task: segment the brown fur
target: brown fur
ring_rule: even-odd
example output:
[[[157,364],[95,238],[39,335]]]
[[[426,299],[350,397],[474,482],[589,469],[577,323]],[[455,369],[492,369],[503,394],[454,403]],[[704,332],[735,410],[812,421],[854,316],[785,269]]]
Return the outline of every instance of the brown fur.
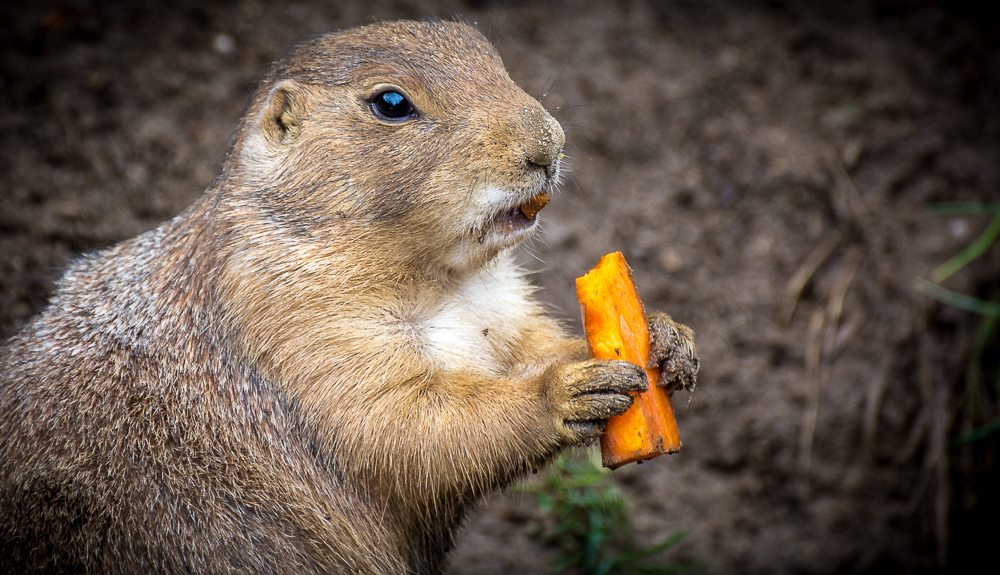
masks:
[[[556,183],[563,134],[555,120],[510,81],[495,51],[479,33],[463,24],[398,22],[370,26],[312,39],[276,65],[257,90],[217,183],[186,212],[154,230],[72,264],[46,310],[8,343],[0,359],[0,572],[116,572],[433,573],[439,571],[454,530],[472,503],[571,446],[595,438],[608,417],[629,407],[629,392],[646,386],[641,370],[623,362],[586,360],[585,346],[544,315],[510,253],[535,227],[533,223],[508,224],[517,207]],[[653,346],[657,361],[674,361],[680,386],[691,386],[697,367],[689,329],[652,315],[655,333],[673,334]],[[368,105],[374,95],[389,87],[406,95],[420,113],[404,122],[379,119]]]

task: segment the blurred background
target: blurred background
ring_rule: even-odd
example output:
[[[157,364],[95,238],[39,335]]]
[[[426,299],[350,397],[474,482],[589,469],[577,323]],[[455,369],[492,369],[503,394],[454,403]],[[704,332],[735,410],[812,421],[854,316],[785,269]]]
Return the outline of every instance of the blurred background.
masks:
[[[671,568],[687,565],[712,573],[860,573],[994,572],[998,490],[1000,245],[1000,113],[1000,22],[972,2],[890,1],[461,1],[134,2],[44,0],[0,5],[0,337],[8,337],[41,308],[68,259],[142,232],[177,214],[212,183],[249,94],[269,62],[311,35],[384,19],[437,17],[472,22],[496,44],[514,80],[547,107],[566,129],[568,176],[541,217],[544,231],[523,253],[555,315],[580,332],[573,282],[608,251],[623,250],[649,309],[667,312],[695,329],[702,365],[698,391],[674,396],[684,448],[679,454],[615,471],[616,500],[627,504],[633,542],[640,549],[680,533],[687,535],[652,561]],[[467,523],[448,573],[547,573],[562,552],[540,533],[546,521],[535,490],[545,472],[527,486],[493,498]]]

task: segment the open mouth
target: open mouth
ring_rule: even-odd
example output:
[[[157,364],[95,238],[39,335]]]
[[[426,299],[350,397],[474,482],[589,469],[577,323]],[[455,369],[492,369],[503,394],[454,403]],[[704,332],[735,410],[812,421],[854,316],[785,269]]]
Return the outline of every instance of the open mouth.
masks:
[[[522,204],[510,208],[499,213],[494,219],[494,223],[496,230],[503,234],[508,234],[525,230],[533,226],[537,215],[541,210],[549,202],[549,195],[546,191],[538,194]]]

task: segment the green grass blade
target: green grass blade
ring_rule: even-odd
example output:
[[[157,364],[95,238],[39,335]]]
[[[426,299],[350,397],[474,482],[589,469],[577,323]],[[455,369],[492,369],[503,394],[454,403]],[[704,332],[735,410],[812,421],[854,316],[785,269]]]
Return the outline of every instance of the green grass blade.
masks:
[[[1000,303],[988,302],[949,290],[918,277],[913,288],[926,295],[949,305],[986,316],[995,317],[1000,317]]]
[[[978,257],[995,242],[1000,235],[1000,211],[998,211],[985,231],[971,244],[956,255],[934,270],[931,275],[931,282],[940,283]]]
[[[659,554],[676,545],[685,539],[689,534],[685,531],[681,531],[672,535],[660,542],[647,548],[642,549],[630,555],[629,559],[633,561],[642,561]]]
[[[952,446],[958,446],[964,445],[984,439],[996,433],[1000,432],[1000,417],[990,423],[967,434],[958,437],[952,440]]]

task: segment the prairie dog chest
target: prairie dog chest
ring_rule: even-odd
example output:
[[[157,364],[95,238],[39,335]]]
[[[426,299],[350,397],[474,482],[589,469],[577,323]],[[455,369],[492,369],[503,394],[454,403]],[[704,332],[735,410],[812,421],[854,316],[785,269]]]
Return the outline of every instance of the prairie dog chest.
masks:
[[[402,313],[405,337],[418,355],[438,369],[445,371],[469,370],[487,375],[503,376],[515,362],[515,350],[522,340],[524,332],[530,325],[536,305],[531,295],[533,290],[516,269],[498,266],[443,289],[430,289],[416,293]]]

